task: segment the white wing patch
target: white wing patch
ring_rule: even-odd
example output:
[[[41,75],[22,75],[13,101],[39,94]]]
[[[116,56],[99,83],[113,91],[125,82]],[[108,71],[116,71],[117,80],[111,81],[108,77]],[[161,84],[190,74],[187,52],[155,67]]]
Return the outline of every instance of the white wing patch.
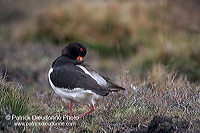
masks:
[[[76,65],[84,71],[84,72],[90,76],[95,80],[96,80],[99,85],[106,85],[107,83],[105,79],[104,78],[94,71],[88,71],[85,67],[81,65]]]

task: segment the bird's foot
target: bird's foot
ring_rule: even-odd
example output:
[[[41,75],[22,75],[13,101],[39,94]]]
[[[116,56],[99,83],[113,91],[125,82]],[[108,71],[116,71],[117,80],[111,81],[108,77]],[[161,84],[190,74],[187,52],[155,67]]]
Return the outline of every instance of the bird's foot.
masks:
[[[89,111],[82,114],[77,117],[81,118],[86,115],[92,113],[95,109],[95,108],[93,104],[91,108]]]

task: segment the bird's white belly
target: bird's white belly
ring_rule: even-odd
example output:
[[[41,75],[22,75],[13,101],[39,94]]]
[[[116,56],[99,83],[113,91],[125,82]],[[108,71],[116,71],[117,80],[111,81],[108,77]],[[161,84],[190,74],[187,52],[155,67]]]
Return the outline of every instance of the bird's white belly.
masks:
[[[93,104],[94,106],[95,100],[96,99],[100,98],[99,97],[99,95],[98,95],[93,92],[89,90],[85,90],[81,88],[67,89],[69,88],[59,88],[54,86],[50,79],[50,74],[53,70],[52,67],[49,71],[48,75],[50,84],[51,86],[58,95],[66,102],[68,100],[72,101],[73,102],[78,103]]]
[[[96,98],[97,99],[99,96],[92,92],[93,91],[88,90],[84,90],[80,88],[75,88],[72,90],[60,88],[54,88],[54,91],[65,100],[69,100],[73,102],[80,103],[90,104],[94,104]]]

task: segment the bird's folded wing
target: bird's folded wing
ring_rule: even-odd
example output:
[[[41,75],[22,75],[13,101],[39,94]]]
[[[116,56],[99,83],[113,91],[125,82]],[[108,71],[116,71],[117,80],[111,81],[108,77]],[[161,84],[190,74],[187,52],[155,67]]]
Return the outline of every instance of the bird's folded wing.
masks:
[[[103,84],[101,85],[103,85],[111,91],[126,90],[126,89],[116,84],[110,79],[100,74],[89,67],[90,66],[84,63],[83,65],[90,73],[94,78],[95,79],[101,83]]]
[[[98,84],[92,77],[87,74],[84,73],[79,67],[69,66],[60,66],[62,67],[57,67],[53,69],[52,73],[50,75],[51,80],[55,87],[61,88],[72,89],[77,88],[81,88],[85,90],[90,90],[95,93],[99,95],[104,96],[108,94],[109,92],[110,91],[106,88]]]

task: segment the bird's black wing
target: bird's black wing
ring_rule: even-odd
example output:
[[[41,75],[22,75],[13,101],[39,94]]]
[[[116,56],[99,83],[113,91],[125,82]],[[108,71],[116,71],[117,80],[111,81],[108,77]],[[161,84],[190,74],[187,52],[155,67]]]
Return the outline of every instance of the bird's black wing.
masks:
[[[126,90],[126,89],[116,84],[110,79],[106,77],[101,74],[100,74],[89,67],[90,66],[84,63],[81,64],[86,68],[87,68],[88,71],[98,73],[100,77],[101,76],[104,80],[106,80],[107,83],[105,87],[109,89],[109,91],[113,91]]]
[[[95,93],[99,95],[104,96],[108,94],[109,92],[110,91],[106,88],[101,86],[91,77],[87,74],[83,72],[80,68],[74,65],[63,65],[65,66],[54,67],[52,73],[50,74],[50,78],[55,87],[70,89],[78,88],[82,88],[86,90],[90,90]]]

